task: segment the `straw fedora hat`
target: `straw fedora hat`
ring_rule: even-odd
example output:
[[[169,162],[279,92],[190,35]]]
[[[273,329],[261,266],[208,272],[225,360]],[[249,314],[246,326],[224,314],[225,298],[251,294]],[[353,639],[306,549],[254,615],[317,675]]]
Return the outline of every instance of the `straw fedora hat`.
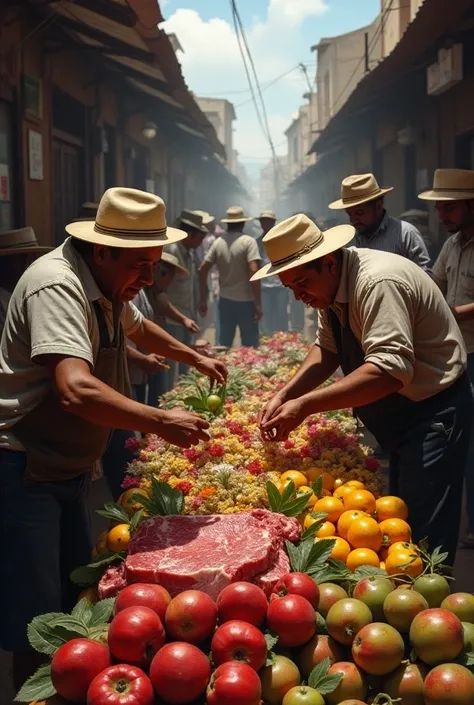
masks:
[[[202,217],[202,223],[206,228],[214,224],[216,220],[216,218],[207,212],[205,211],[199,210],[195,210],[194,213]]]
[[[244,210],[242,207],[234,206],[227,209],[226,218],[223,218],[221,222],[226,223],[233,223],[248,222],[254,220],[254,218],[245,216]]]
[[[341,199],[330,204],[329,208],[333,210],[341,210],[357,206],[370,201],[380,198],[393,190],[393,187],[385,188],[380,187],[374,175],[369,173],[369,174],[347,176],[342,182],[341,189]]]
[[[265,210],[260,213],[259,220],[265,219],[272,220],[276,221],[277,219],[275,212],[270,210]]]
[[[196,211],[192,211],[187,209],[183,209],[180,215],[177,220],[177,224],[184,224],[189,226],[205,234],[209,232],[207,228],[203,225],[203,216]]]
[[[189,275],[189,270],[183,267],[180,263],[177,257],[170,253],[163,251],[160,262],[163,261],[175,267],[177,271],[177,275],[185,276]]]
[[[40,246],[37,241],[34,231],[30,226],[24,228],[0,232],[0,256],[8,256],[20,254],[33,254],[42,255],[52,250],[52,247]]]
[[[178,229],[167,226],[165,214],[166,208],[163,200],[154,194],[134,189],[122,187],[114,187],[105,192],[99,204],[95,220],[83,220],[70,223],[65,228],[67,233],[73,237],[96,244],[114,247],[135,248],[159,247],[177,242],[187,237],[186,233]]]
[[[419,198],[423,200],[434,201],[446,201],[469,200],[474,199],[474,171],[470,170],[456,169],[439,169],[435,171],[433,189],[420,194]]]
[[[264,237],[262,241],[270,262],[258,271],[250,280],[253,281],[272,276],[318,259],[347,245],[353,238],[355,234],[354,228],[349,225],[340,225],[323,232],[319,229],[317,225],[304,214],[298,214],[287,219],[274,226]]]

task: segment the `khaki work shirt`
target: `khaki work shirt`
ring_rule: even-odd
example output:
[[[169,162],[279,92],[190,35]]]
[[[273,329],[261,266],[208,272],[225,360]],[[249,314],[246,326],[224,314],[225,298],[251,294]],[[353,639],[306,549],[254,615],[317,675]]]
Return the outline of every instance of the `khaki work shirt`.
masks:
[[[447,239],[440,253],[433,270],[433,278],[445,296],[448,304],[452,307],[474,303],[474,237],[467,241],[458,233]],[[459,321],[458,324],[463,335],[468,354],[474,352],[474,319],[464,321]]]
[[[93,369],[99,351],[100,339],[97,319],[92,305],[97,300],[104,312],[109,335],[113,337],[113,319],[112,304],[102,294],[84,260],[76,251],[69,237],[61,246],[35,261],[22,276],[11,297],[0,347],[0,447],[20,450],[21,446],[10,431],[18,421],[39,404],[51,389],[51,381],[48,370],[43,366],[36,363],[36,358],[43,355],[60,355],[85,359]],[[131,335],[142,324],[143,316],[132,303],[125,303],[122,313],[122,323],[125,335]]]
[[[253,290],[250,281],[249,262],[260,261],[260,255],[257,242],[253,237],[245,234],[228,232],[216,239],[206,255],[204,261],[217,266],[219,277],[220,297],[237,302],[248,302],[254,300]]]
[[[460,330],[441,292],[432,279],[415,264],[397,255],[365,249],[343,249],[343,263],[341,279],[333,307],[343,326],[348,324],[364,351],[366,363],[372,363],[402,382],[403,386],[399,393],[414,401],[420,401],[432,396],[453,384],[465,370],[467,360],[465,347]],[[336,354],[337,352],[326,309],[319,312],[319,326],[315,344]]]
[[[190,250],[186,249],[182,242],[178,242],[164,248],[165,251],[175,256],[178,260],[181,266],[188,270],[189,274],[185,275],[175,276],[167,291],[168,298],[175,307],[188,318],[194,319],[195,315],[194,288],[194,282],[195,272],[194,259]],[[176,321],[168,321],[176,326]]]

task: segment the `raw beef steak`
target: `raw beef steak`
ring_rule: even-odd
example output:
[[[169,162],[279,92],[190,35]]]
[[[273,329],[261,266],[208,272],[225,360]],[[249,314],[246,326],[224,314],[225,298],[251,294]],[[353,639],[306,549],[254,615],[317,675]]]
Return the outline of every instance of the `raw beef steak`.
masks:
[[[123,562],[118,566],[109,568],[103,575],[99,583],[98,590],[98,595],[101,600],[107,598],[116,596],[127,584],[125,570],[125,563]]]
[[[291,571],[290,563],[286,552],[281,548],[272,566],[266,571],[254,577],[253,582],[264,591],[268,598],[269,597],[276,583],[285,575]]]
[[[156,517],[143,522],[131,542],[125,564],[127,583],[138,582],[162,584],[173,596],[184,590],[191,589],[202,590],[215,599],[222,589],[232,582],[241,580],[252,581],[254,577],[267,571],[282,560],[279,554],[285,540],[295,541],[299,538],[301,529],[297,520],[264,510],[255,510],[249,513],[203,516],[178,516]]]

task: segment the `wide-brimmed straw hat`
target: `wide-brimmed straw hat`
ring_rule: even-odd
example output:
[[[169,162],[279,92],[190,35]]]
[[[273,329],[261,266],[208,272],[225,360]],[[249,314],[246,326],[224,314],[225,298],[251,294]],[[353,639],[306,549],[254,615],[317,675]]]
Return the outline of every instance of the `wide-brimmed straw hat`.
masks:
[[[474,199],[474,171],[470,170],[456,169],[439,169],[435,171],[433,189],[420,194],[419,198],[423,200],[434,201],[448,201],[469,200]]]
[[[114,187],[105,192],[99,204],[95,220],[83,220],[71,223],[66,226],[66,232],[73,237],[96,244],[114,247],[136,248],[161,247],[185,239],[188,235],[183,231],[167,226],[165,214],[166,208],[163,199],[154,194],[134,189],[122,187]]]
[[[200,210],[196,210],[193,212],[202,218],[202,224],[207,228],[215,223],[216,219],[216,218],[209,213],[205,211]]]
[[[0,256],[8,256],[20,254],[33,254],[42,255],[52,250],[52,247],[40,246],[37,241],[34,231],[31,227],[24,227],[24,228],[0,232]]]
[[[360,205],[364,203],[372,201],[382,197],[393,190],[393,187],[381,188],[372,173],[360,175],[354,175],[347,177],[342,181],[341,190],[341,199],[329,204],[329,208],[333,210],[342,210]]]
[[[177,271],[176,270],[177,275],[181,275],[184,276],[189,275],[189,270],[182,266],[179,261],[177,257],[165,251],[162,253],[161,260],[175,267]]]
[[[265,235],[262,241],[270,262],[257,272],[250,280],[253,281],[272,276],[318,259],[347,245],[354,238],[355,230],[351,225],[340,225],[323,232],[319,229],[317,225],[304,214],[298,214],[277,224]]]
[[[259,217],[259,220],[265,219],[277,221],[276,213],[270,210],[265,210],[263,211],[262,211]]]
[[[234,206],[227,209],[226,218],[223,218],[221,222],[226,223],[233,223],[248,222],[254,220],[254,218],[246,216],[242,207]]]
[[[206,228],[203,223],[203,217],[196,211],[192,211],[187,209],[183,209],[180,215],[177,220],[178,223],[187,225],[199,231],[205,235],[210,231]]]

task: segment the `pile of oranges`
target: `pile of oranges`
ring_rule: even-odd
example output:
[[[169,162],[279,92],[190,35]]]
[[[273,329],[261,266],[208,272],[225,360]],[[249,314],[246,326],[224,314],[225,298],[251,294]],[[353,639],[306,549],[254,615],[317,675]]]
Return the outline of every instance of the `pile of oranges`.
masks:
[[[377,498],[365,488],[361,481],[355,480],[345,482],[341,479],[335,479],[328,473],[315,468],[305,472],[289,471],[281,475],[280,492],[290,480],[295,484],[298,494],[312,493],[309,502],[309,507],[299,519],[305,530],[320,519],[313,518],[312,513],[323,513],[328,516],[315,534],[315,541],[327,538],[335,539],[335,544],[330,557],[346,564],[349,569],[353,571],[362,566],[372,566],[386,570],[389,575],[405,574],[415,578],[423,572],[423,563],[418,554],[417,548],[411,541],[411,528],[407,522],[408,514],[408,507],[401,498],[394,496],[384,496]],[[322,478],[322,489],[320,498],[313,494],[310,486],[318,477]]]

